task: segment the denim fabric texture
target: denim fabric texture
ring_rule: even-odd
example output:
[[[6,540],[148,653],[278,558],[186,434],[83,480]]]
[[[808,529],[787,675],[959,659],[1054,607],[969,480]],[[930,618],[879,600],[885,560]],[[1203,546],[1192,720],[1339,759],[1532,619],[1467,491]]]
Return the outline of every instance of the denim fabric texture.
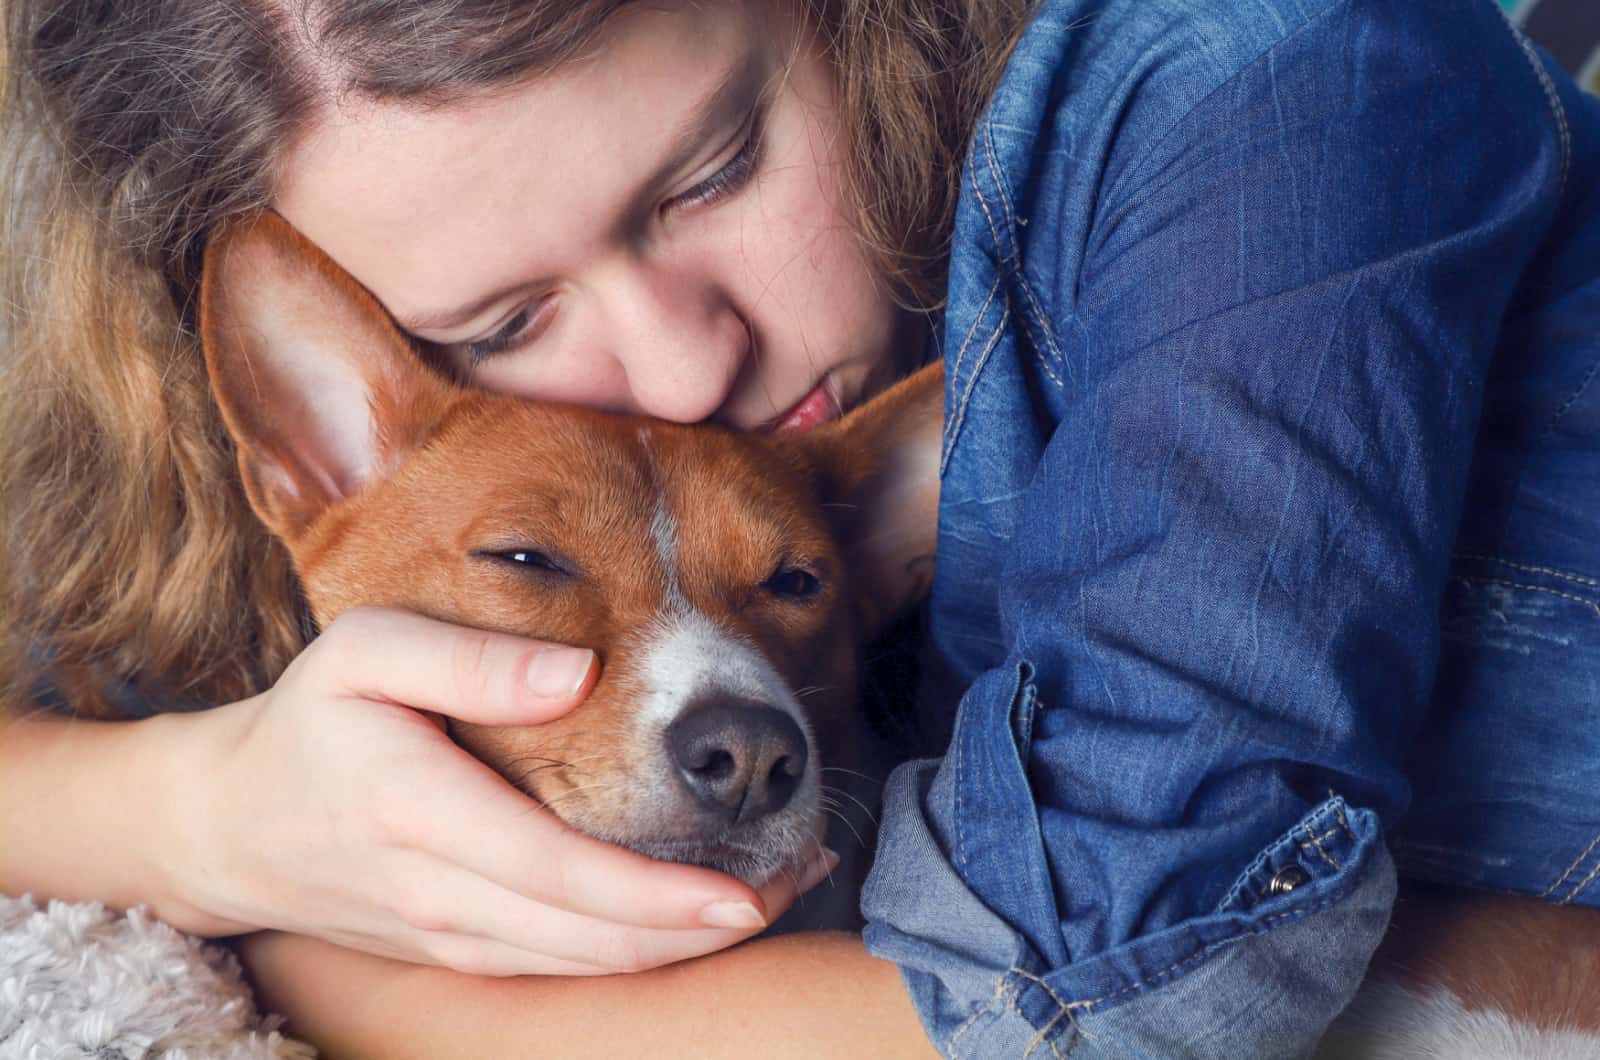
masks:
[[[939,547],[922,709],[949,742],[943,757],[904,764],[888,784],[878,859],[864,897],[869,950],[899,964],[932,1041],[950,1057],[1285,1057],[1306,1055],[1353,993],[1387,922],[1397,873],[1600,905],[1600,305],[1600,107],[1515,30],[1493,0],[1060,0],[1042,5],[977,129],[964,177],[940,347],[948,370]]]

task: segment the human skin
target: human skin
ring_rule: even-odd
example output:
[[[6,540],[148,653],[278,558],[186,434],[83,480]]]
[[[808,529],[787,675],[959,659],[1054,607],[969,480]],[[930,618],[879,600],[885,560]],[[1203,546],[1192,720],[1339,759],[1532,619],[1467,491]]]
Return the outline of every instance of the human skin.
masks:
[[[690,422],[710,420],[749,430],[771,424],[825,382],[830,415],[891,382],[909,328],[851,230],[841,188],[842,144],[827,61],[787,9],[762,3],[626,7],[607,23],[588,57],[508,89],[440,108],[349,99],[322,107],[319,120],[288,152],[274,207],[376,296],[409,332],[435,346],[473,382],[490,390]],[[502,352],[474,358],[471,347],[520,321],[520,337]],[[501,293],[456,326],[420,326],[416,318],[445,314]],[[729,89],[701,124],[701,105],[724,85]]]
[[[333,621],[267,693],[205,711],[162,713],[137,721],[95,722],[38,712],[0,711],[0,891],[64,900],[98,900],[122,909],[140,905],[178,929],[201,935],[230,935],[270,926],[382,954],[489,974],[594,974],[651,967],[723,948],[760,930],[761,922],[709,927],[705,913],[750,896],[775,918],[809,882],[812,873],[780,873],[758,891],[710,869],[661,862],[576,834],[453,744],[427,711],[490,725],[537,724],[570,710],[586,688],[546,697],[533,688],[546,647],[517,637],[458,627],[402,611],[358,607]]]
[[[328,106],[287,155],[274,207],[376,296],[397,320],[476,385],[516,395],[747,429],[804,429],[835,417],[893,380],[897,358],[916,338],[851,231],[841,183],[842,147],[827,62],[790,11],[777,5],[710,3],[629,8],[613,17],[586,58],[508,89],[437,108],[347,99]],[[391,962],[285,933],[243,939],[238,947],[267,1007],[289,1016],[292,1028],[339,1055],[507,1055],[513,1041],[540,1055],[609,1054],[694,1042],[697,1055],[774,1054],[779,1043],[800,1055],[925,1055],[928,1048],[896,969],[867,955],[858,938],[826,934],[762,940],[667,969],[604,979],[493,979]]]
[[[288,1032],[314,1043],[328,1056],[475,1060],[482,1057],[692,1056],[706,1060],[857,1058],[876,1060],[935,1056],[894,965],[872,958],[853,935],[818,933],[757,940],[705,957],[633,975],[592,978],[534,976],[490,978],[386,960],[302,936],[263,931],[233,943],[255,982],[261,1006],[289,1017]]]

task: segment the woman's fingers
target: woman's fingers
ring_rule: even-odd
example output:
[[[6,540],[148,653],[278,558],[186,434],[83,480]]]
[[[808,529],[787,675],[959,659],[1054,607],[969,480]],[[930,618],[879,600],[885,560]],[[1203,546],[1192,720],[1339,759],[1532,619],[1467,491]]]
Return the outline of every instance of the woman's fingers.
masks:
[[[571,914],[643,928],[666,929],[733,928],[757,932],[777,915],[757,891],[729,876],[699,867],[658,861],[579,833],[462,751],[458,769],[428,783],[429,799],[406,799],[401,815],[398,801],[386,826],[391,842],[438,857],[522,897]]]
[[[396,935],[332,934],[322,941],[382,957],[418,964],[440,965],[463,973],[496,976],[537,975],[587,976],[613,974],[598,966],[564,960],[541,953],[525,950],[500,940],[450,932],[413,930]]]
[[[576,914],[527,901],[520,895],[447,864],[435,863],[429,873],[417,867],[411,875],[430,880],[429,899],[406,898],[398,912],[414,929],[413,943],[434,962],[483,974],[606,974],[642,971],[718,951],[758,934],[761,926],[727,929],[662,930],[638,927]],[[769,899],[785,909],[797,892],[808,889],[825,877],[837,860],[818,856],[769,885]],[[466,968],[466,954],[473,960],[494,958],[496,971]],[[566,968],[560,973],[551,970],[558,964]]]
[[[821,856],[780,874],[759,890],[704,867],[665,863],[581,834],[420,719],[424,711],[485,725],[531,725],[557,717],[586,695],[596,676],[594,654],[457,627],[397,611],[360,609],[341,615],[291,667],[272,692],[274,708],[254,711],[236,752],[255,762],[291,762],[319,781],[285,788],[293,794],[276,825],[291,838],[272,845],[262,868],[300,880],[298,904],[286,916],[257,899],[258,919],[382,953],[488,974],[591,974],[641,970],[709,953],[757,934],[832,868]]]
[[[377,608],[357,608],[340,615],[301,657],[307,667],[328,666],[345,693],[362,698],[391,702],[483,725],[533,725],[562,715],[587,696],[599,671],[593,651],[452,625],[401,611]]]

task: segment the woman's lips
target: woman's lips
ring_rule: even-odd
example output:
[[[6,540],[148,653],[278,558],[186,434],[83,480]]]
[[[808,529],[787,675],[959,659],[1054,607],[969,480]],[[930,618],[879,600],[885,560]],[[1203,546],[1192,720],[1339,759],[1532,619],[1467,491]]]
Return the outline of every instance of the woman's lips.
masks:
[[[792,408],[772,422],[771,429],[777,432],[806,431],[839,417],[841,413],[839,402],[829,389],[828,380],[825,376],[813,389]]]

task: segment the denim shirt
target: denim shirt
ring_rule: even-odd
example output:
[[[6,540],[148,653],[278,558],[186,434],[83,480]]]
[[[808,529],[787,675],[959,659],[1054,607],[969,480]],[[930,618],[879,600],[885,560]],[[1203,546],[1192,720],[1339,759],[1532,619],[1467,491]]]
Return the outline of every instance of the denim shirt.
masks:
[[[1595,902],[1600,862],[1600,348],[1600,108],[1506,22],[1493,0],[1053,0],[1036,14],[974,134],[956,223],[942,350],[948,374],[941,507],[924,709],[951,738],[943,757],[904,764],[889,781],[877,863],[863,899],[869,951],[899,964],[930,1038],[948,1056],[1284,1057],[1306,1054],[1353,994],[1387,922],[1399,867],[1432,878]]]

